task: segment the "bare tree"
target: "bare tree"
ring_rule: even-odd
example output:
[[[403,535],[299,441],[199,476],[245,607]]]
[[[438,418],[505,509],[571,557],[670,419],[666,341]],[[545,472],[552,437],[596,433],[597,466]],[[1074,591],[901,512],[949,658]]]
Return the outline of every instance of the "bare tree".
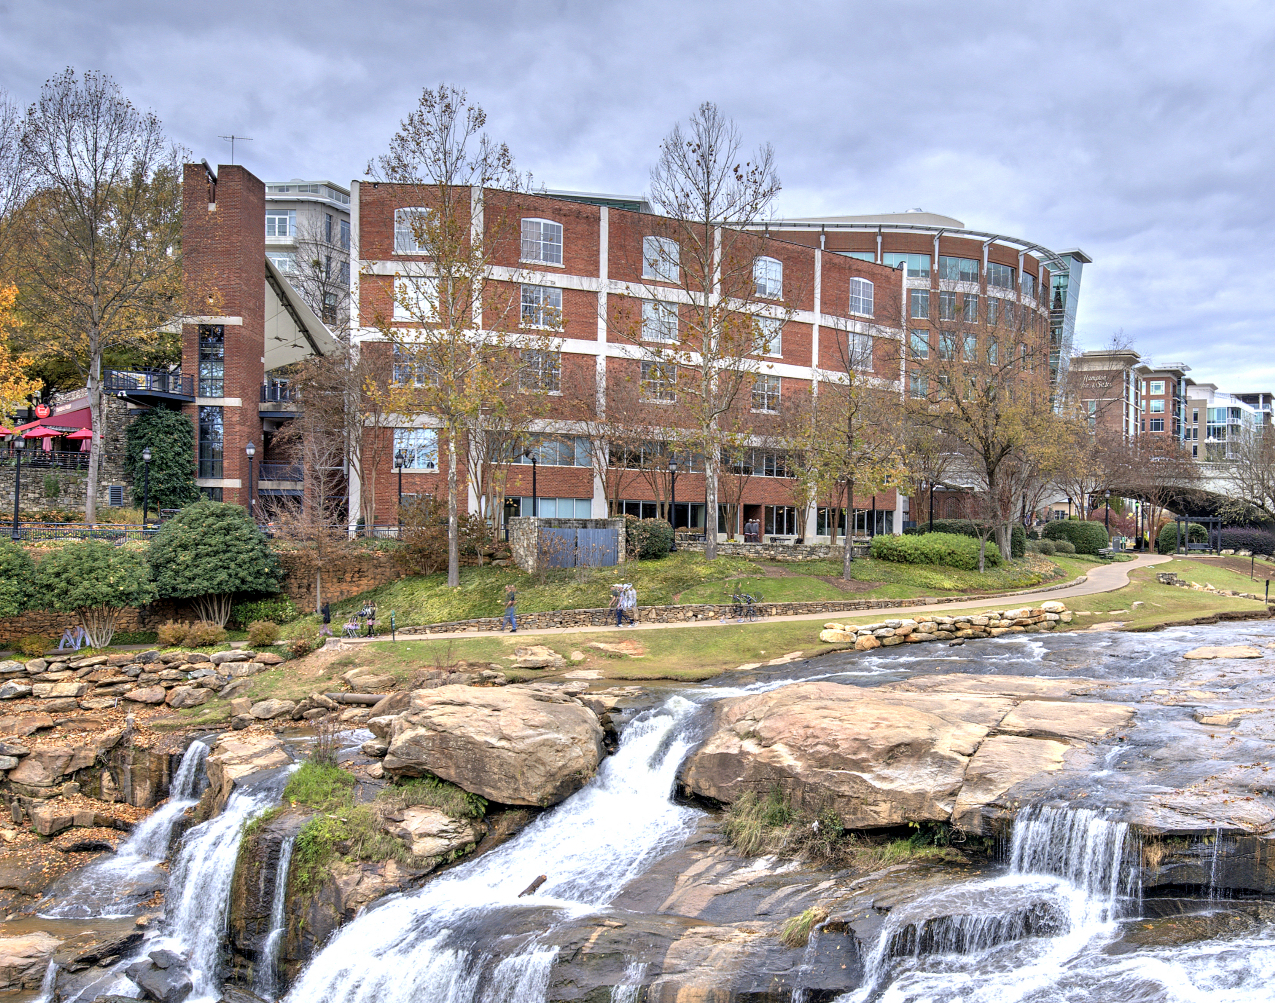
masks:
[[[13,280],[16,267],[13,252],[13,242],[16,236],[15,215],[28,193],[30,171],[22,140],[22,117],[19,107],[4,90],[0,90],[0,282]]]
[[[1222,475],[1229,488],[1229,496],[1220,513],[1232,521],[1244,523],[1275,523],[1275,436],[1269,433],[1247,437],[1239,443],[1236,457],[1222,468]]]
[[[81,79],[70,69],[47,82],[24,122],[22,145],[34,188],[19,214],[25,283],[22,293],[23,310],[42,330],[57,331],[56,349],[74,362],[86,382],[92,421],[85,518],[90,523],[96,519],[98,473],[102,450],[102,361],[105,351],[153,343],[160,325],[176,312],[181,279],[179,255],[182,153],[165,139],[158,117],[137,111],[110,77],[87,71]]]
[[[686,125],[677,124],[662,143],[650,180],[650,200],[667,218],[665,239],[644,254],[645,298],[639,318],[628,301],[610,321],[640,347],[644,367],[655,371],[677,405],[671,423],[686,422],[705,458],[706,518],[705,557],[715,558],[720,460],[726,441],[721,422],[741,393],[751,386],[775,329],[792,315],[779,278],[754,268],[767,246],[766,236],[744,229],[767,219],[780,188],[772,147],[764,144],[745,159],[738,128],[711,102],[698,107]]]
[[[339,230],[331,232],[331,225],[316,216],[308,216],[298,227],[294,269],[285,277],[334,335],[342,342],[349,342],[350,316],[349,247],[342,244]]]

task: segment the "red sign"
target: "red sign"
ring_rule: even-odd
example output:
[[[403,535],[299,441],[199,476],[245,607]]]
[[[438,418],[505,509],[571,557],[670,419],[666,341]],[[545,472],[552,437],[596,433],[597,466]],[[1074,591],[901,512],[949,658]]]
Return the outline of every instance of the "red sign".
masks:
[[[50,407],[44,404],[40,404],[35,407],[35,413],[38,419],[44,419],[48,417],[50,413]]]

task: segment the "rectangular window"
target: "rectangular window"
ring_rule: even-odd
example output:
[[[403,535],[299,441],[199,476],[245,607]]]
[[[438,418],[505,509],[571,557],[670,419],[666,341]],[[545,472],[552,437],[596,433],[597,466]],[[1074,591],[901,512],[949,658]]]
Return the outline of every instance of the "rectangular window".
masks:
[[[1085,401],[1088,418],[1088,423],[1091,428],[1096,426],[1097,408],[1098,402],[1095,400]]]
[[[1036,277],[1027,273],[1023,273],[1022,278],[1022,282],[1023,286],[1022,291],[1023,295],[1035,299],[1036,297]]]
[[[779,299],[782,295],[783,264],[778,260],[770,257],[760,256],[753,261],[753,273],[756,296],[773,299]]]
[[[425,385],[425,363],[417,360],[413,352],[409,349],[396,344],[393,346],[392,381],[394,385]]]
[[[979,261],[975,259],[968,259],[954,256],[940,255],[939,260],[939,280],[959,281],[977,283],[979,279]]]
[[[902,264],[906,264],[908,278],[929,278],[931,273],[930,268],[930,258],[928,254],[893,252],[885,252],[882,256],[882,263],[892,268],[896,268]]]
[[[329,213],[325,213],[325,241],[330,244],[333,242],[333,229],[334,217]]]
[[[521,220],[521,261],[557,265],[562,265],[563,256],[563,226],[559,223],[542,219],[526,218]]]
[[[1149,412],[1155,414],[1163,414],[1165,411],[1165,401],[1158,399],[1149,401]]]
[[[783,322],[779,319],[763,317],[756,317],[756,323],[758,328],[759,348],[758,354],[775,357],[782,357],[782,334]]]
[[[999,355],[998,343],[995,339],[991,339],[988,344],[987,349],[987,359],[990,366],[994,367],[999,364],[998,353]]]
[[[909,290],[910,316],[915,319],[928,319],[930,315],[930,290],[918,289]]]
[[[676,239],[654,236],[644,236],[643,241],[643,278],[672,283],[678,282],[680,277],[679,258],[680,249]]]
[[[919,360],[928,359],[929,353],[928,331],[913,331],[910,336],[910,345],[912,357]]]
[[[1007,265],[989,262],[987,266],[987,282],[989,286],[1011,290],[1015,289],[1015,268]]]
[[[744,454],[740,462],[731,462],[728,467],[736,472],[746,471],[755,476],[786,478],[792,476],[788,463],[788,455],[783,451],[752,449]],[[722,464],[727,465],[727,459],[724,455]]]
[[[856,315],[869,317],[873,316],[874,304],[874,290],[873,283],[867,279],[852,277],[849,283],[849,312]]]
[[[220,487],[199,487],[200,496],[208,500],[219,502],[223,502],[223,489]]]
[[[560,436],[547,436],[530,440],[525,449],[514,457],[514,462],[521,464],[530,464],[531,460],[527,453],[533,454],[538,465],[551,466],[575,466],[586,467],[591,465],[589,441],[586,437]]]
[[[759,374],[756,378],[752,391],[752,409],[768,412],[778,412],[780,404],[780,396],[781,382],[778,376],[767,374]]]
[[[645,299],[642,303],[642,319],[641,336],[643,340],[676,343],[680,340],[678,308],[677,304]]]
[[[999,306],[1002,301],[996,297],[988,297],[987,302],[986,316],[987,324],[994,325],[998,322]]]
[[[1152,418],[1150,421],[1150,432],[1164,432],[1164,418]]]
[[[346,250],[350,250],[350,243],[351,233],[349,220],[341,220],[339,229],[340,239],[340,246]]]
[[[296,210],[275,210],[266,211],[266,238],[286,239],[296,235]]]
[[[224,432],[223,408],[219,406],[199,406],[199,477],[204,478],[223,478],[223,454]]]
[[[938,350],[938,356],[940,360],[947,361],[955,361],[956,355],[956,336],[948,331],[940,334]]]
[[[979,296],[967,293],[963,295],[962,310],[962,319],[967,323],[977,323],[979,318],[978,316]]]
[[[1148,387],[1148,393],[1151,395],[1162,395],[1165,391],[1165,382],[1162,380],[1154,380],[1149,382]]]
[[[643,398],[650,401],[671,402],[676,400],[676,383],[677,369],[676,364],[659,361],[641,361],[640,377]]]
[[[765,506],[764,513],[764,531],[767,535],[786,536],[794,536],[798,534],[797,523],[797,509],[792,506]]]
[[[520,389],[530,392],[551,393],[560,393],[561,353],[556,351],[534,350],[525,350],[521,353],[522,367],[520,374]]]
[[[956,313],[957,293],[948,291],[950,292],[939,292],[939,316],[941,320],[956,320]]]
[[[425,245],[426,237],[424,230],[428,217],[428,209],[418,207],[396,209],[394,213],[394,254],[423,254],[428,253]]]
[[[202,325],[198,327],[199,347],[199,386],[198,393],[199,397],[219,398],[224,396],[224,328],[219,325]]]
[[[876,263],[876,255],[874,251],[842,251],[835,252],[854,259]]]
[[[869,371],[873,371],[873,336],[851,332],[848,336],[848,344],[850,363],[853,368]]]
[[[928,382],[925,376],[913,373],[909,374],[910,392],[911,397],[919,399],[923,399],[927,397],[928,391]]]
[[[276,268],[282,273],[286,275],[293,274],[297,271],[295,263],[295,254],[291,252],[267,251],[267,257]]]
[[[1192,425],[1198,425],[1199,421],[1199,409],[1192,409]]]
[[[394,448],[394,466],[415,470],[436,470],[438,459],[438,432],[433,429],[409,428],[395,428],[393,444]]]
[[[340,262],[339,273],[339,280],[343,286],[348,287],[350,284],[350,263],[347,259]]]
[[[535,285],[523,284],[521,288],[521,322],[523,326],[541,328],[559,329],[562,324],[562,292],[559,288]]]
[[[973,335],[965,335],[963,341],[962,361],[968,363],[972,363],[976,361],[977,357],[977,338]]]
[[[437,319],[438,282],[435,277],[423,276],[421,277],[401,277],[396,280],[393,320],[418,323],[431,322]]]

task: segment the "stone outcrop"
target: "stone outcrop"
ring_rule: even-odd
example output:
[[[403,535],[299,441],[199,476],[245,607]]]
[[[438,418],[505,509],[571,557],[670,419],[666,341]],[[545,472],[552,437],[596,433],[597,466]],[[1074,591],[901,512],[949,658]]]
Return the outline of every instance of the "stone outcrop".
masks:
[[[1182,657],[1191,660],[1207,660],[1231,658],[1251,659],[1264,657],[1259,649],[1250,645],[1230,645],[1228,646],[1201,646],[1186,652]]]
[[[513,686],[489,688],[450,685],[413,692],[410,706],[388,727],[388,752],[384,761],[385,773],[396,776],[436,775],[486,799],[506,804],[547,806],[558,803],[580,788],[594,774],[603,753],[603,731],[594,712],[563,690]]]
[[[39,989],[50,959],[63,942],[43,930],[17,936],[0,938],[0,992],[9,993],[25,989],[34,990]]]
[[[950,616],[924,615],[914,618],[891,619],[861,626],[827,622],[819,635],[820,640],[829,643],[853,643],[858,651],[909,643],[993,637],[1008,633],[1029,633],[1054,630],[1073,621],[1073,615],[1062,602],[1048,601],[1037,607],[1026,607],[971,614],[958,614]]]
[[[484,833],[484,827],[475,820],[454,818],[437,808],[425,805],[407,807],[387,817],[385,828],[392,835],[402,839],[412,854],[420,858],[442,858],[477,843]]]
[[[259,771],[281,768],[292,761],[283,748],[283,742],[272,734],[265,734],[255,731],[242,731],[221,735],[208,756],[206,767],[210,783],[208,796],[219,811],[224,804],[238,781]]]

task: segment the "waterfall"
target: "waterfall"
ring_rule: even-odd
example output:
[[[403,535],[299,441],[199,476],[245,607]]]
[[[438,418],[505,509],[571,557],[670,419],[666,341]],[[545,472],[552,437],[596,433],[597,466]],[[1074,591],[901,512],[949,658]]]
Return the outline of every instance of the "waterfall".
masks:
[[[626,968],[622,978],[622,982],[612,988],[611,999],[610,1003],[638,1003],[639,995],[648,965],[647,963],[631,962]]]
[[[587,915],[607,905],[627,883],[686,840],[699,812],[673,804],[669,798],[679,764],[693,742],[688,726],[697,704],[676,695],[659,708],[640,715],[624,730],[617,753],[603,762],[594,778],[575,796],[540,817],[509,843],[443,874],[413,893],[388,897],[341,930],[298,977],[286,999],[292,1003],[412,1003],[423,1000],[457,1003],[535,1003],[544,999],[555,951],[535,939],[560,918]],[[535,896],[517,896],[540,873],[548,877]]]
[[[285,910],[289,871],[296,836],[288,836],[281,843],[275,874],[275,884],[273,892],[269,932],[264,942],[254,987],[256,994],[268,1000],[276,1000],[278,996],[278,981],[277,960],[279,948],[286,928],[286,915]]]
[[[167,856],[173,828],[176,822],[197,800],[207,783],[204,767],[209,751],[208,743],[196,740],[186,750],[171,784],[168,800],[136,826],[114,856],[95,862],[74,878],[68,886],[58,889],[38,914],[43,918],[106,918],[132,916],[142,901],[163,886],[164,876],[160,866]]]

